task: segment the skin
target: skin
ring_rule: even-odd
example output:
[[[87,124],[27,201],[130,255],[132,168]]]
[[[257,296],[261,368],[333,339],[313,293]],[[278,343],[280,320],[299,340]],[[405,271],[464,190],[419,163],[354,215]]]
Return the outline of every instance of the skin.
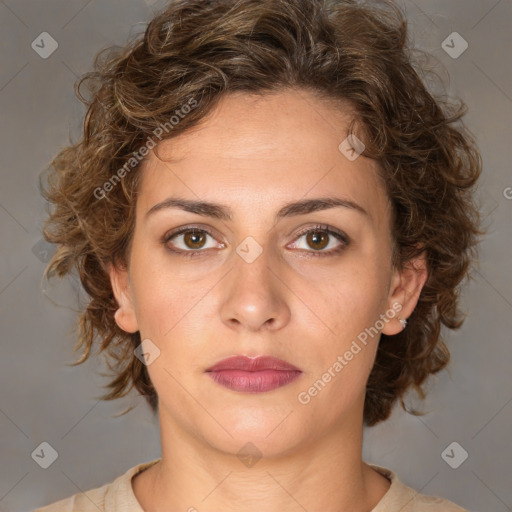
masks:
[[[414,309],[427,275],[423,256],[401,272],[391,266],[390,204],[373,160],[360,156],[351,162],[337,147],[347,137],[350,109],[335,111],[331,105],[303,90],[285,90],[258,98],[241,92],[225,97],[201,125],[159,145],[160,161],[152,151],[144,165],[128,269],[109,267],[114,293],[119,305],[115,320],[126,332],[140,331],[142,340],[149,338],[161,353],[147,368],[159,397],[162,461],[131,480],[135,495],[145,511],[226,511],[267,512],[308,510],[370,512],[389,489],[389,481],[362,461],[363,408],[366,383],[373,364],[380,335],[375,337],[305,406],[297,399],[349,349],[353,340],[395,304],[401,304],[400,318],[407,318]],[[266,393],[239,393],[221,386],[206,375],[205,370],[222,359],[237,355],[273,355],[302,369],[302,376],[285,386]],[[146,218],[149,208],[171,196],[221,203],[232,208],[233,220],[225,221],[174,208],[162,209]],[[275,213],[287,202],[331,196],[346,198],[364,207],[368,216],[349,208],[337,207],[273,221]],[[298,232],[322,223],[347,234],[351,242],[338,253],[331,252],[344,244],[330,234],[324,245]],[[172,230],[186,225],[213,230],[198,241],[181,235],[166,243],[161,240]],[[249,235],[256,240],[263,252],[250,264],[235,251]],[[236,455],[248,441],[257,447],[263,457],[252,467],[245,466]],[[403,330],[396,315],[380,331],[390,336]],[[200,252],[193,258],[170,252],[169,248]]]

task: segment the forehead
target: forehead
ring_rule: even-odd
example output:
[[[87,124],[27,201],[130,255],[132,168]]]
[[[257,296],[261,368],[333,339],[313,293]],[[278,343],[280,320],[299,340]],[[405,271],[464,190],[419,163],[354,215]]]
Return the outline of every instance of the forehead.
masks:
[[[159,160],[152,150],[143,166],[138,208],[142,214],[171,195],[233,204],[234,212],[244,210],[248,214],[263,208],[275,210],[284,202],[312,197],[341,195],[362,205],[377,222],[389,204],[383,185],[379,179],[377,162],[361,156],[351,162],[338,147],[347,137],[349,124],[353,117],[350,107],[334,109],[332,104],[319,99],[304,91],[288,91],[260,96],[238,93],[225,96],[217,106],[199,125],[176,137],[162,141],[158,148]]]

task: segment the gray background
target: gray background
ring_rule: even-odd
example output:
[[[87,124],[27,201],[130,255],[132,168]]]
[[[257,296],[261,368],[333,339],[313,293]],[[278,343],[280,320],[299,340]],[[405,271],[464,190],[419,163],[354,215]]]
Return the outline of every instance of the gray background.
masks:
[[[44,204],[37,187],[38,174],[61,147],[80,136],[83,108],[74,95],[73,84],[78,76],[90,69],[94,55],[105,46],[125,43],[127,38],[141,31],[161,2],[137,0],[0,0],[0,130],[1,150],[0,225],[0,305],[2,356],[0,360],[0,511],[25,511],[109,482],[134,465],[160,456],[158,424],[141,398],[133,395],[117,402],[98,402],[105,380],[97,373],[106,369],[100,357],[77,367],[65,366],[75,359],[73,329],[76,309],[84,298],[75,279],[50,284],[40,281],[50,249],[40,244]],[[511,442],[512,397],[511,374],[512,288],[511,253],[512,177],[510,170],[512,90],[510,65],[512,1],[403,0],[416,46],[433,53],[446,70],[438,70],[447,82],[447,93],[461,97],[470,106],[465,121],[479,143],[485,165],[478,196],[490,230],[481,248],[480,267],[464,291],[463,304],[469,315],[463,328],[455,333],[444,331],[453,357],[449,369],[430,380],[430,395],[423,405],[428,414],[418,419],[396,407],[390,421],[365,431],[364,460],[392,468],[404,482],[426,494],[441,495],[472,511],[500,512],[512,509]],[[45,440],[58,452],[58,459],[47,469],[40,468],[30,455]],[[45,30],[58,42],[58,48],[47,60],[40,57],[30,45]],[[440,455],[454,440],[468,452],[467,461],[453,470]],[[470,44],[467,50],[455,60],[440,45],[455,30]],[[114,418],[130,404],[137,407],[122,418]]]

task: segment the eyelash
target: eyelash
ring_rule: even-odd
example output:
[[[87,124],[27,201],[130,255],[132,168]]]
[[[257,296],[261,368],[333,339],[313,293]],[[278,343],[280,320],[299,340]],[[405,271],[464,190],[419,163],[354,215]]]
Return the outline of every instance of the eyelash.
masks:
[[[332,256],[338,254],[348,247],[350,243],[350,239],[345,233],[336,230],[326,225],[314,225],[316,226],[308,227],[297,234],[295,241],[310,232],[324,232],[335,237],[337,239],[343,243],[338,248],[327,251],[307,251],[311,256],[316,257]],[[205,233],[214,238],[215,238],[212,232],[205,228],[199,228],[192,226],[185,226],[173,232],[166,234],[163,238],[162,242],[169,251],[191,258],[201,256],[205,251],[204,249],[183,251],[183,250],[172,249],[168,246],[168,242],[173,238],[181,234],[193,231],[200,233]]]

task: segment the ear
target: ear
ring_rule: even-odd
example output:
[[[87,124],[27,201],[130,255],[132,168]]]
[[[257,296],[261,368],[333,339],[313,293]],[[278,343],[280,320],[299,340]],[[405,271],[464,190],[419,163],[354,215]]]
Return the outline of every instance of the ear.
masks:
[[[406,320],[412,313],[417,304],[422,289],[427,279],[428,275],[425,256],[425,251],[420,256],[408,261],[402,270],[395,269],[390,284],[388,302],[388,310],[393,310],[398,312],[393,319],[385,324],[382,333],[388,335],[393,335],[401,332],[404,328],[398,319]]]
[[[114,316],[116,322],[119,327],[126,332],[133,333],[139,330],[136,318],[132,293],[130,286],[128,273],[127,269],[120,269],[110,263],[108,265],[108,271],[113,292],[119,307]]]

